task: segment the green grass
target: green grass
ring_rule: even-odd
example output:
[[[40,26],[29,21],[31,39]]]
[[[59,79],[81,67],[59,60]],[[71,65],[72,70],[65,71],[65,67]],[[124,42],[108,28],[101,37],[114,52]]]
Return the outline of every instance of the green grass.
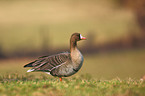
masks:
[[[80,71],[76,74],[72,76],[67,78],[63,78],[63,82],[60,82],[58,78],[53,77],[46,74],[37,72],[27,73],[28,68],[23,68],[23,65],[35,59],[33,58],[30,59],[26,58],[20,58],[0,60],[0,96],[22,96],[20,95],[29,96],[82,96],[144,96],[145,94],[145,82],[141,81],[140,82],[140,77],[144,75],[145,71],[144,70],[145,67],[144,62],[145,52],[144,48],[139,50],[132,50],[116,52],[105,53],[92,55],[90,56],[84,56],[85,59],[84,64]]]
[[[76,1],[70,0],[70,2],[65,0],[63,1],[48,1],[44,0],[30,1],[19,1],[15,0],[11,2],[10,0],[6,1],[0,0],[0,10],[1,14],[0,19],[0,49],[6,56],[10,56],[18,50],[23,51],[25,48],[25,51],[39,50],[42,48],[43,40],[41,35],[43,30],[49,45],[53,48],[59,48],[59,46],[69,46],[69,41],[70,35],[74,32],[80,32],[86,37],[90,30],[94,30],[95,40],[95,44],[102,43],[109,41],[116,40],[116,38],[124,38],[129,35],[130,30],[136,30],[137,33],[130,33],[133,34],[139,34],[138,29],[135,18],[134,14],[130,11],[125,9],[120,9],[109,3],[105,2],[102,0],[95,0],[91,1],[87,0],[86,1],[82,0]],[[139,81],[140,77],[145,74],[145,63],[145,49],[140,50],[133,50],[117,52],[99,54],[84,56],[84,64],[80,71],[75,75],[71,77],[63,79],[63,82],[59,82],[58,78],[56,78],[49,76],[44,73],[26,73],[27,68],[24,70],[23,65],[35,59],[33,58],[30,59],[26,58],[15,58],[7,60],[0,60],[0,96],[22,96],[20,95],[29,96],[91,96],[145,96],[145,82]],[[128,78],[134,78],[132,79],[126,79]]]
[[[107,52],[109,53],[103,52],[105,53],[96,54],[88,56],[84,56],[84,64],[81,72],[82,74],[86,72],[90,74],[94,77],[101,79],[111,79],[117,77],[122,78],[120,79],[125,79],[129,77],[134,78],[132,79],[137,79],[141,78],[141,76],[145,75],[145,69],[144,71],[145,66],[144,61],[145,63],[145,58],[144,60],[145,54],[145,49],[143,48],[139,49],[127,50],[126,51],[121,50],[119,51],[117,50],[113,52]]]
[[[122,78],[120,79],[132,78],[137,80],[141,78],[141,76],[145,75],[145,69],[144,71],[145,66],[144,61],[145,63],[145,58],[144,60],[145,54],[145,49],[143,48],[141,49],[136,49],[132,50],[120,51],[104,53],[97,54],[91,55],[84,55],[84,61],[83,65],[81,69],[77,74],[87,74],[85,73],[91,74],[93,78],[95,78],[103,80],[110,80],[117,77]],[[24,75],[29,68],[23,68],[24,65],[38,58],[13,58],[11,59],[6,59],[0,60],[0,72],[1,74],[10,73],[14,73],[16,72]],[[30,74],[38,74],[34,72]],[[45,74],[44,72],[43,74]]]
[[[0,96],[144,96],[145,94],[145,82],[144,82],[137,80],[129,79],[125,80],[121,80],[118,78],[110,80],[95,80],[89,77],[91,76],[88,75],[83,75],[77,76],[70,78],[66,78],[61,82],[56,78],[52,78],[47,76],[41,75],[39,78],[34,76],[35,75],[31,75],[25,74],[27,75],[13,74],[9,74],[5,75],[1,75],[0,78]]]

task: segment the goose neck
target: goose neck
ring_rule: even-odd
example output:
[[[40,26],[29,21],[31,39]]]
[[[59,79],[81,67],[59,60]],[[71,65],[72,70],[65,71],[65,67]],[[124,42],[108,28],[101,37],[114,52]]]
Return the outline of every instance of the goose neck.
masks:
[[[70,42],[70,51],[74,51],[73,50],[77,49],[77,41],[71,39]]]

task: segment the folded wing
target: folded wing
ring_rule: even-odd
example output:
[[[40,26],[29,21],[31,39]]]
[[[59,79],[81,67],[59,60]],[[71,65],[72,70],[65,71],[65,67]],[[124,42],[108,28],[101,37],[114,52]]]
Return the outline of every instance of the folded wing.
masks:
[[[41,57],[34,61],[30,63],[25,65],[24,67],[34,67],[32,69],[28,70],[28,72],[37,71],[49,72],[54,69],[58,67],[59,67],[64,64],[69,60],[72,59],[70,57],[70,53],[66,52],[64,52],[62,53],[50,56],[45,56]]]

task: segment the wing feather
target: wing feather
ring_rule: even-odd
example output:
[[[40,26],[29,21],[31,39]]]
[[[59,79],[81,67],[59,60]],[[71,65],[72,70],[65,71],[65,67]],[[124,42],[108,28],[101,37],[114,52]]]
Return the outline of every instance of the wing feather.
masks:
[[[48,72],[46,71],[50,72],[51,70],[60,66],[66,62],[68,61],[66,60],[70,60],[70,53],[66,52],[58,54],[55,55],[49,56],[47,56],[39,57],[38,60],[36,60],[24,66],[25,67],[33,67],[34,71],[43,71]]]

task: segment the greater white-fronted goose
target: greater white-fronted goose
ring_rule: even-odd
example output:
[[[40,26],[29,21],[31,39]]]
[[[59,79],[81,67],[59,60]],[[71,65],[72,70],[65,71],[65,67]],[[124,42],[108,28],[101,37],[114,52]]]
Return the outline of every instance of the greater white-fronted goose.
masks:
[[[34,61],[30,63],[25,65],[24,67],[32,67],[32,69],[30,69],[26,72],[33,72],[38,71],[45,72],[52,75],[52,76],[56,76],[59,77],[60,81],[62,81],[62,77],[67,77],[72,75],[76,73],[81,67],[83,63],[83,56],[79,50],[77,46],[77,41],[83,40],[87,39],[84,37],[79,33],[75,33],[73,34],[72,35],[70,39],[70,53],[68,52],[64,52],[57,54],[49,56],[45,56],[41,57]]]

